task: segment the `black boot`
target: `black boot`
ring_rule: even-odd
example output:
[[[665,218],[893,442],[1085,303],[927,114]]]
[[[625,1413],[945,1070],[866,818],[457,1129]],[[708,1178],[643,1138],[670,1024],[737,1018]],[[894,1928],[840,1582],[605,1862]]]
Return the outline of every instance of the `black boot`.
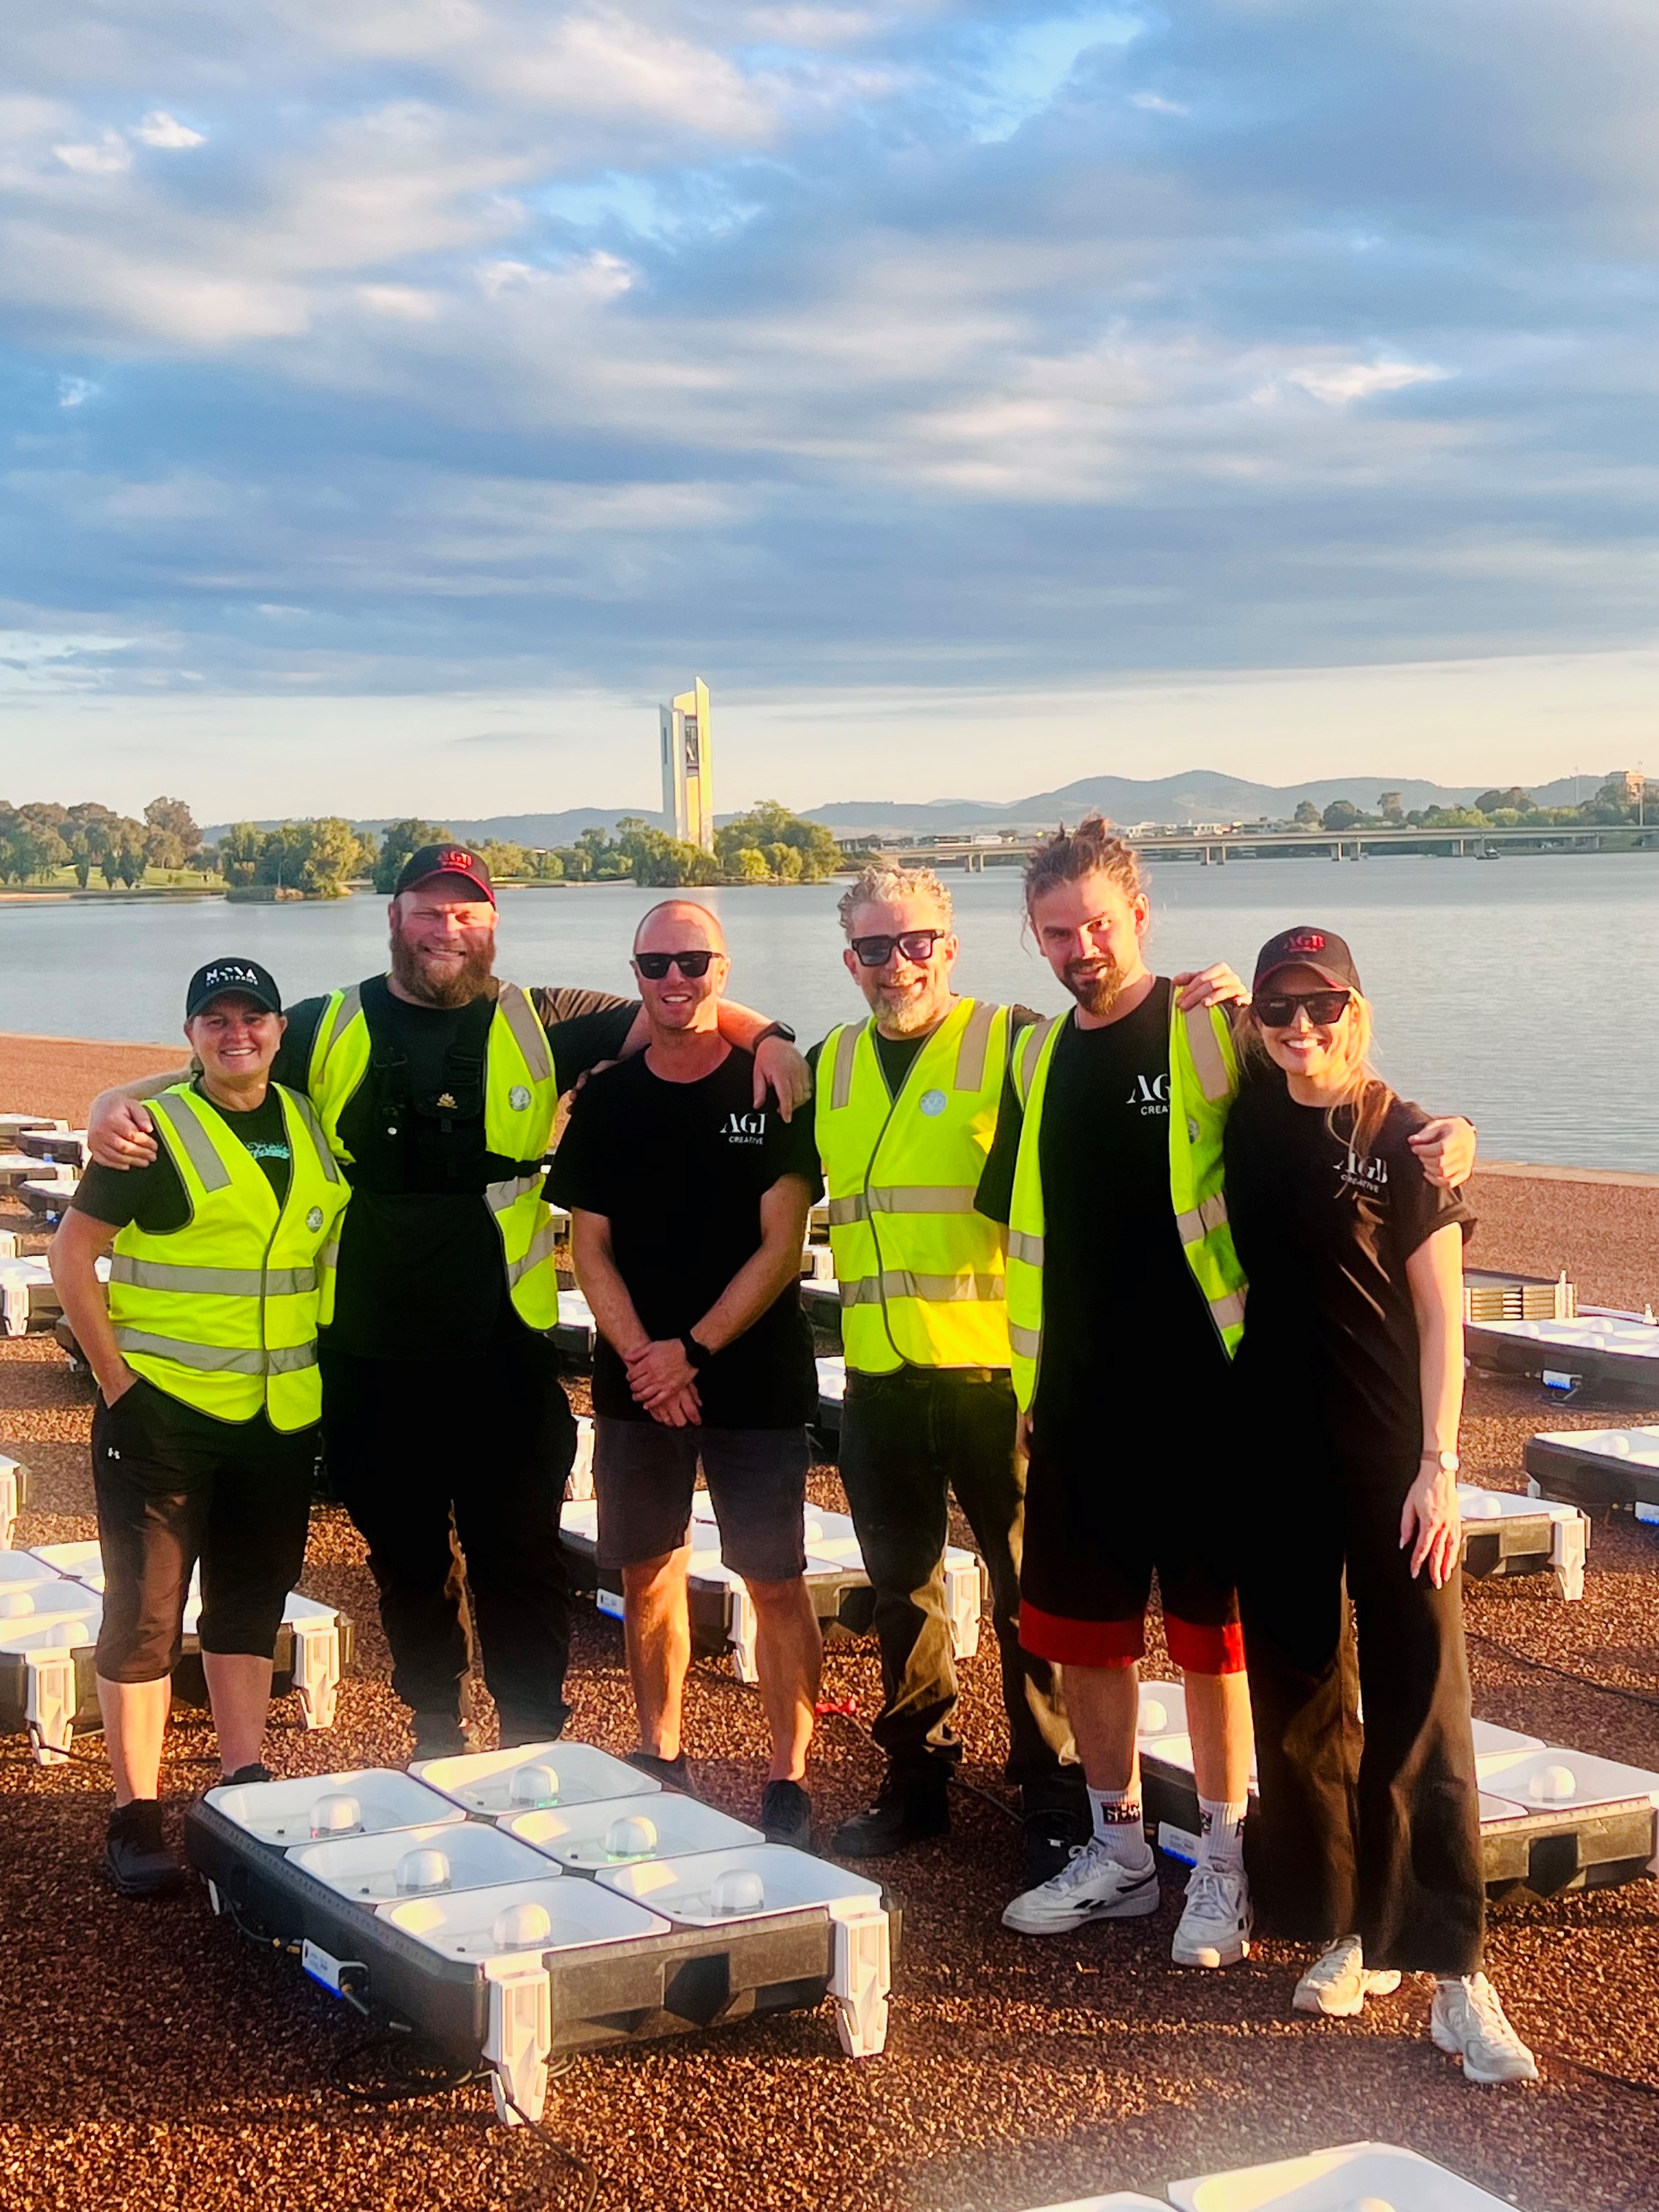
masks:
[[[1076,1849],[1087,1843],[1091,1832],[1091,1817],[1086,1794],[1080,1790],[1043,1802],[1023,1802],[1021,1818],[1024,1842],[1026,1891],[1041,1886],[1062,1869]]]
[[[167,1894],[177,1890],[184,1881],[184,1867],[164,1838],[161,1805],[155,1799],[137,1799],[111,1812],[103,1869],[123,1896],[137,1898]]]
[[[665,1789],[696,1797],[698,1794],[694,1785],[686,1755],[683,1751],[671,1760],[641,1749],[636,1749],[623,1755],[623,1763],[659,1782]]]
[[[949,1770],[941,1762],[909,1769],[888,1768],[874,1806],[842,1823],[835,1832],[830,1847],[833,1856],[855,1858],[890,1854],[920,1840],[945,1833],[951,1825],[948,1802]]]
[[[458,1714],[439,1711],[416,1711],[411,1719],[415,1759],[424,1760],[436,1758],[467,1755],[472,1748]]]

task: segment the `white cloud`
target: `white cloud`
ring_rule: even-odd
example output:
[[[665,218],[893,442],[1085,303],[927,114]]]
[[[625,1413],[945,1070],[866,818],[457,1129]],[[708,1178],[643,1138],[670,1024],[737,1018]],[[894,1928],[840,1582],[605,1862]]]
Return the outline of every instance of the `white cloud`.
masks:
[[[1328,404],[1340,404],[1422,383],[1443,380],[1455,373],[1431,364],[1399,362],[1370,363],[1349,362],[1308,364],[1287,372],[1287,380]]]
[[[119,174],[131,167],[132,155],[125,141],[117,131],[105,131],[95,142],[59,143],[52,149],[60,164],[77,174],[96,176]]]
[[[149,112],[133,131],[133,136],[144,144],[155,149],[180,150],[202,145],[206,142],[204,134],[191,129],[166,111],[157,109]]]
[[[1187,116],[1192,112],[1188,105],[1176,101],[1152,91],[1142,91],[1130,95],[1130,105],[1146,111],[1179,116]]]
[[[65,374],[58,378],[58,404],[62,409],[70,410],[80,406],[100,393],[101,387],[95,382],[86,378]]]

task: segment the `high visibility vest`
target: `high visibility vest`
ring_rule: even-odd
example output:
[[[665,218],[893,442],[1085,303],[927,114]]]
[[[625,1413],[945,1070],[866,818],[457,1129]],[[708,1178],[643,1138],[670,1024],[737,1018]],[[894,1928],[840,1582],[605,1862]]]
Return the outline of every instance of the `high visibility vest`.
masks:
[[[1229,1109],[1238,1087],[1238,1062],[1226,1013],[1219,1006],[1181,1014],[1172,994],[1170,1041],[1169,1158],[1171,1202],[1186,1258],[1229,1359],[1243,1334],[1246,1284],[1231,1232],[1224,1190],[1223,1139]],[[1008,1308],[1015,1389],[1021,1409],[1029,1409],[1035,1396],[1042,1348],[1045,1212],[1039,1148],[1048,1078],[1057,1042],[1067,1017],[1055,1015],[1020,1033],[1013,1051],[1015,1087],[1024,1108],[1008,1234]],[[1133,1254],[1101,1253],[1102,1268],[1133,1266]]]
[[[921,1046],[896,1097],[890,1094],[875,1048],[873,1020],[834,1030],[820,1049],[815,1109],[817,1137],[828,1188],[830,1239],[840,1288],[843,1350],[848,1369],[879,1374],[903,1366],[1006,1368],[1009,1361],[1002,1227],[974,1211],[978,1180],[994,1137],[1007,1059],[1009,1015],[1004,1007],[963,999]]]
[[[128,1224],[114,1237],[107,1299],[117,1343],[133,1370],[160,1389],[206,1415],[228,1422],[246,1422],[264,1410],[272,1427],[289,1433],[316,1423],[321,1414],[317,1332],[331,1316],[338,1222],[349,1194],[314,1111],[304,1097],[275,1085],[289,1144],[291,1167],[288,1195],[279,1209],[270,1181],[235,1133],[189,1085],[180,1085],[149,1100],[152,1124],[184,1187],[191,1217],[181,1229],[154,1234]]]
[[[485,1187],[481,1197],[501,1236],[507,1281],[514,1308],[527,1327],[542,1333],[556,1328],[558,1317],[555,1226],[543,1192],[558,1100],[558,1085],[547,1034],[523,991],[506,982],[500,988],[488,1033],[485,1073],[485,1140],[487,1151],[514,1164],[514,1173]],[[373,1045],[359,986],[331,994],[317,1028],[307,1085],[336,1158],[349,1165],[353,1155],[340,1136],[340,1117],[369,1073]]]

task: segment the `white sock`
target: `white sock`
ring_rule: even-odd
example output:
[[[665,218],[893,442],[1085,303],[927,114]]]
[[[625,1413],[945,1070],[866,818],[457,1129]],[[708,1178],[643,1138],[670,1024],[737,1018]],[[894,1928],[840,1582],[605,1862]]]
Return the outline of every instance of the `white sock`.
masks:
[[[1143,1865],[1152,1857],[1144,1833],[1144,1820],[1139,1791],[1099,1791],[1091,1787],[1087,1791],[1091,1809],[1093,1837],[1112,1857],[1127,1865]]]
[[[1208,1800],[1200,1797],[1200,1837],[1197,1864],[1221,1872],[1237,1873],[1243,1872],[1242,1828],[1247,1808],[1246,1803]]]

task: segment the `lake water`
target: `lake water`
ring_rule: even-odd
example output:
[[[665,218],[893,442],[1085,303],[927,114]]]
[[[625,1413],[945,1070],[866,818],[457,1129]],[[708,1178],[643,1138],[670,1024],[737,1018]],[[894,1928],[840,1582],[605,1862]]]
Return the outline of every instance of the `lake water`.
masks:
[[[1659,1170],[1659,858],[1630,855],[1511,858],[1487,864],[1404,857],[1348,863],[1289,860],[1152,867],[1152,960],[1163,973],[1225,958],[1246,975],[1264,938],[1294,921],[1318,921],[1347,937],[1376,1010],[1378,1061],[1400,1090],[1425,1103],[1471,1115],[1489,1157]],[[167,1039],[179,1035],[183,985],[191,969],[217,954],[251,954],[270,967],[291,1000],[357,978],[384,966],[384,903],[362,895],[342,902],[229,908],[222,901],[0,905],[0,1030],[93,1038]],[[727,889],[703,894],[723,918],[733,956],[732,994],[793,1022],[807,1042],[862,1006],[838,959],[837,883],[780,889]],[[524,983],[575,983],[630,993],[627,957],[634,921],[659,896],[623,885],[502,893],[500,969]],[[969,877],[951,870],[964,989],[1052,1010],[1065,996],[1023,937],[1017,871]]]

